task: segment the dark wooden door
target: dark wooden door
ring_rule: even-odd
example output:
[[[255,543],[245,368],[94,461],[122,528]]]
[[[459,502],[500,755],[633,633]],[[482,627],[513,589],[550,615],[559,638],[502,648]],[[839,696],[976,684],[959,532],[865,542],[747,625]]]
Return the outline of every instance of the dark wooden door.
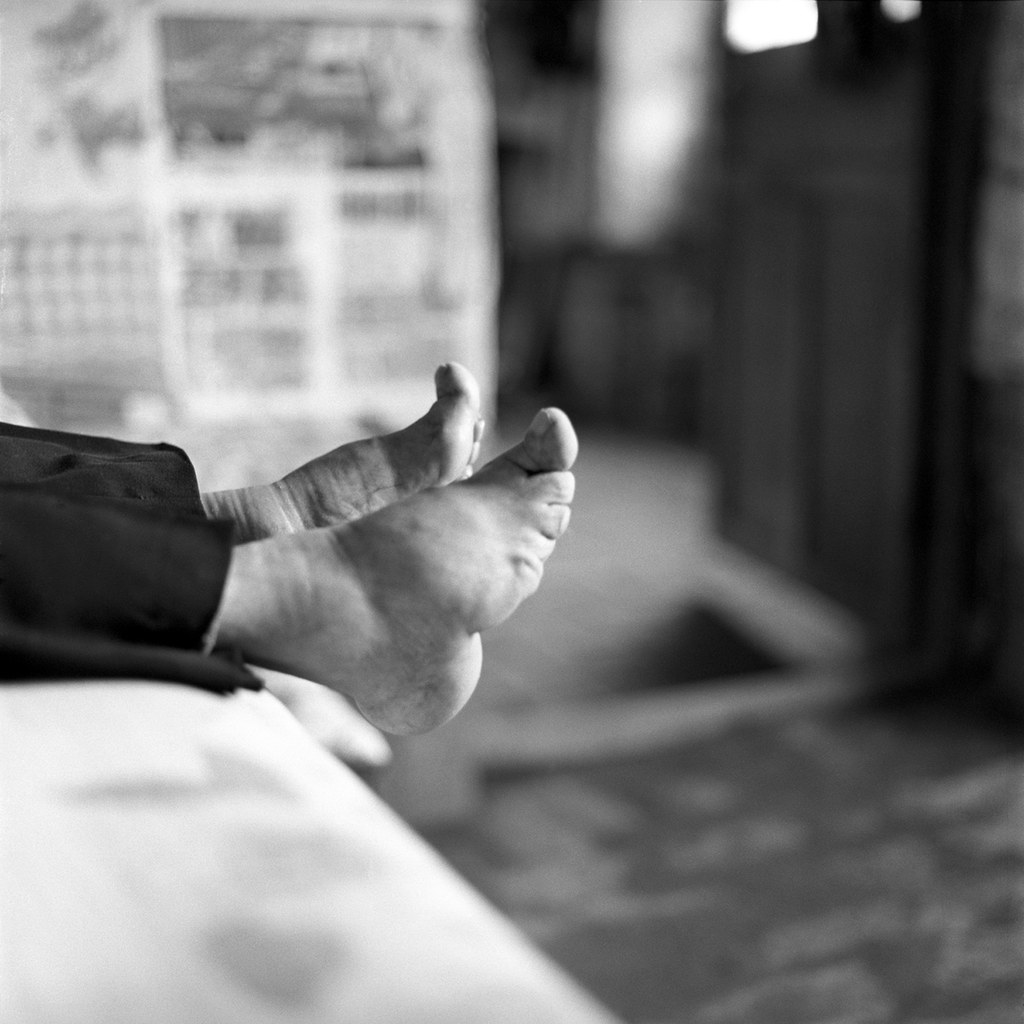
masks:
[[[861,56],[817,42],[751,55],[730,54],[726,62],[726,176],[724,188],[726,234],[719,286],[718,330],[712,372],[713,443],[720,475],[719,527],[727,538],[830,596],[863,617],[880,649],[907,649],[922,626],[917,610],[921,550],[917,533],[922,420],[921,325],[924,104],[922,67],[911,40]]]

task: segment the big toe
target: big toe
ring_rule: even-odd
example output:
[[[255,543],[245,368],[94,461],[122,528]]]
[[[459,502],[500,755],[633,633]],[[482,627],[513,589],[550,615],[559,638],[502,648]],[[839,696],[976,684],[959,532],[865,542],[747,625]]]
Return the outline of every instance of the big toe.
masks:
[[[558,408],[545,408],[537,413],[521,442],[507,453],[507,457],[528,472],[544,472],[569,470],[575,462],[578,452],[578,440],[568,416]]]
[[[480,388],[473,374],[461,364],[452,362],[441,365],[434,374],[437,399],[423,418],[412,428],[415,433],[426,429],[434,456],[440,458],[435,485],[448,483],[471,474],[473,465],[479,456],[483,427]]]
[[[440,366],[435,373],[435,387],[438,400],[453,399],[464,401],[472,411],[479,416],[481,401],[479,385],[472,373],[459,363],[450,362]]]

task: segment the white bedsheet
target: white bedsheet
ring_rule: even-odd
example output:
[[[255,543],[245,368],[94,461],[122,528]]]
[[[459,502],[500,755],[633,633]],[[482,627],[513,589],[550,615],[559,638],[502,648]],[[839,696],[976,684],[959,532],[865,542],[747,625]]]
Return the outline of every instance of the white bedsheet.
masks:
[[[331,1022],[335,1024],[503,1024],[607,1024],[613,1019],[536,951],[347,769],[318,747],[270,694],[242,692],[226,698],[187,687],[154,683],[99,682],[0,686],[0,1020],[5,1024],[107,1024]]]

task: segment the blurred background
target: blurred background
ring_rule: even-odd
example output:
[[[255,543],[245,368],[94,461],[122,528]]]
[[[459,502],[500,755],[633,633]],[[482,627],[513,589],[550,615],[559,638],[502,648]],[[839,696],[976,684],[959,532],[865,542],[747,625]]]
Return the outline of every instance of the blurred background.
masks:
[[[411,421],[430,403],[433,367],[449,358],[468,364],[484,385],[491,453],[515,438],[540,404],[560,404],[577,422],[582,442],[573,525],[550,564],[542,591],[486,640],[482,686],[465,714],[432,735],[395,743],[395,763],[374,782],[383,796],[552,955],[628,1021],[1020,1024],[1024,826],[1019,723],[1024,687],[1024,3],[947,0],[117,0],[7,0],[0,18],[0,399],[5,420],[182,444],[207,490],[269,480],[336,443]]]

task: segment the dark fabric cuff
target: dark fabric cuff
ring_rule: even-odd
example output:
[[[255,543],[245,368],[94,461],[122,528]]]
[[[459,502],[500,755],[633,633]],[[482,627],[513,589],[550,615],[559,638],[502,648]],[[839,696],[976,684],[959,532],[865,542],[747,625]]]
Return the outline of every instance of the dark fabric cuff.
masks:
[[[72,636],[199,651],[218,607],[231,558],[232,524],[145,506],[42,492],[33,486],[0,485],[0,632],[3,620],[31,629]]]
[[[108,438],[23,427],[0,422],[0,476],[4,483],[30,483],[51,493],[104,498],[112,501],[153,505],[185,515],[204,516],[194,467],[183,449],[167,444],[141,444]]]
[[[263,680],[227,651],[207,656],[196,652],[152,645],[129,644],[83,636],[58,636],[50,632],[4,623],[0,630],[0,684],[98,679],[133,679],[186,684],[219,693],[230,693],[240,688],[258,690],[264,687]]]

